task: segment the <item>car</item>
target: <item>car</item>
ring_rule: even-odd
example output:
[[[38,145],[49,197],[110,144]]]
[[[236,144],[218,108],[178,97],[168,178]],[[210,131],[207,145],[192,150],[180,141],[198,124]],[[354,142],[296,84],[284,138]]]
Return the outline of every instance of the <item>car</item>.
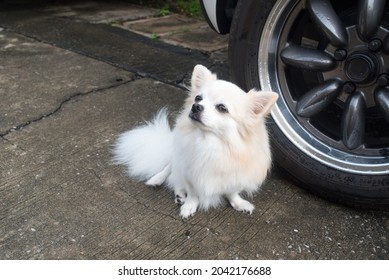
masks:
[[[277,92],[280,96],[272,111],[268,126],[275,161],[305,188],[328,199],[351,206],[385,209],[389,206],[389,23],[389,1],[381,0],[239,0],[202,0],[200,5],[209,24],[219,34],[229,34],[228,52],[231,80],[246,91],[252,88]]]

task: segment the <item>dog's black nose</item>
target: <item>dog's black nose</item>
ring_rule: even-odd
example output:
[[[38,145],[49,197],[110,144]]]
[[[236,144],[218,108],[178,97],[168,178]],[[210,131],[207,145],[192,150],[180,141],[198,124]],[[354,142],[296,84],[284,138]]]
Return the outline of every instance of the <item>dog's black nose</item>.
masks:
[[[194,113],[196,113],[200,112],[204,110],[204,107],[202,105],[198,104],[193,104],[191,111]]]

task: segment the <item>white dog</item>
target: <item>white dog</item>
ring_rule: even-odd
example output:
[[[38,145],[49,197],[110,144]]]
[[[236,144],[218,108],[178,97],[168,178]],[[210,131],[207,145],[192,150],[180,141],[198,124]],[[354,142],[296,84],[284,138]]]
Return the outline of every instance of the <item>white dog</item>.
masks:
[[[192,216],[198,208],[206,210],[219,205],[223,197],[227,198],[233,208],[251,214],[254,209],[253,205],[241,197],[241,193],[251,194],[258,190],[264,180],[271,165],[271,156],[267,131],[265,125],[265,119],[278,97],[277,93],[269,92],[260,92],[253,90],[246,93],[230,82],[219,80],[205,66],[197,65],[194,69],[191,80],[191,91],[173,129],[169,127],[167,110],[162,109],[151,122],[131,130],[121,135],[114,147],[114,158],[117,163],[127,165],[129,175],[142,180],[147,180],[146,185],[160,185],[165,183],[167,187],[174,191],[176,203],[181,204],[180,214],[184,219]]]

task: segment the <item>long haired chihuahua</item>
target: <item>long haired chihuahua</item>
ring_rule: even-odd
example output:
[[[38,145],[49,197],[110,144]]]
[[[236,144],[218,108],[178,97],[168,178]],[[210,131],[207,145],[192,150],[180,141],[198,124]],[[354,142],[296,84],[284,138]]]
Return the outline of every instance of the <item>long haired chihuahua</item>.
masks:
[[[174,191],[176,203],[180,204],[180,217],[187,218],[191,216],[200,208],[205,210],[218,206],[226,198],[234,209],[252,214],[255,206],[243,198],[240,194],[251,194],[258,190],[265,178],[271,165],[271,155],[267,130],[265,124],[265,119],[278,97],[277,93],[252,90],[247,93],[232,83],[218,79],[205,67],[201,65],[196,65],[191,78],[191,91],[177,119],[173,129],[169,126],[167,109],[162,109],[152,121],[121,134],[114,147],[114,159],[116,163],[126,165],[129,175],[140,180],[145,180],[147,185],[155,186],[164,184],[170,189]]]

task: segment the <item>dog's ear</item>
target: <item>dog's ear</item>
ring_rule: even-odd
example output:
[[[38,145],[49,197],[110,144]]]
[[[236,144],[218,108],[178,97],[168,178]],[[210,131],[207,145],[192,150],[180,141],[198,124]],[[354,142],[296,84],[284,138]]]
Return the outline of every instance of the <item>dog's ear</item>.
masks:
[[[258,91],[253,89],[248,92],[249,97],[251,98],[251,102],[252,110],[255,115],[260,115],[264,117],[269,114],[273,105],[274,105],[278,98],[278,94],[274,92],[266,92]]]
[[[208,81],[217,80],[217,78],[215,74],[214,74],[205,67],[202,65],[196,65],[194,68],[191,79],[191,83],[192,91],[196,92],[201,88],[204,83]]]

